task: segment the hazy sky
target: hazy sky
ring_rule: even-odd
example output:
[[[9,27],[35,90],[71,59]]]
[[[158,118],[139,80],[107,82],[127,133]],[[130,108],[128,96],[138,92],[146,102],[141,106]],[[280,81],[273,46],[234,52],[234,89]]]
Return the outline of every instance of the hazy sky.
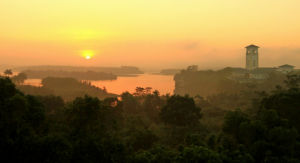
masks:
[[[196,64],[203,68],[219,68],[225,66],[244,66],[245,60],[245,46],[252,43],[260,46],[260,66],[276,66],[287,63],[300,67],[300,0],[0,0],[0,64],[17,65],[69,65],[92,66],[109,66],[132,65],[147,68],[160,67],[164,68],[183,67],[192,64]],[[89,60],[85,59],[86,55],[91,55]],[[83,54],[85,50],[92,54]]]

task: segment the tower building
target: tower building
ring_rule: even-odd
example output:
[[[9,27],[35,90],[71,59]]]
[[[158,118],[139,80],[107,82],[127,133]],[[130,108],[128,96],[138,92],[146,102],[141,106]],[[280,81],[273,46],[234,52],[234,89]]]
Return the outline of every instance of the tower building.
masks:
[[[258,66],[258,49],[259,47],[255,45],[252,44],[252,45],[247,46],[246,49],[246,69],[248,70],[252,70],[258,68],[259,64]]]

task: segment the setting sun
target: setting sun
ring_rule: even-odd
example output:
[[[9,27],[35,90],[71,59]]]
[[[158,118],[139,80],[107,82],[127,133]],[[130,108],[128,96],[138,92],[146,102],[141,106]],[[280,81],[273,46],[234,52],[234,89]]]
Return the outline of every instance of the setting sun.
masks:
[[[83,50],[85,51],[81,51],[81,55],[87,60],[91,59],[95,54],[94,51],[90,50]]]
[[[177,163],[198,162],[214,162],[219,163],[300,162],[300,4],[300,0],[0,0],[0,154],[0,162],[159,162],[173,162]]]

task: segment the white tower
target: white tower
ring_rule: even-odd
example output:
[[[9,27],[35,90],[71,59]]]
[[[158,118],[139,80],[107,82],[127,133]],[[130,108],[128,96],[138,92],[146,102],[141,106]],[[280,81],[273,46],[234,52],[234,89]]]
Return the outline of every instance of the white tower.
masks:
[[[259,47],[255,45],[252,44],[252,45],[247,46],[246,49],[246,69],[248,70],[252,70],[258,68],[258,49]]]

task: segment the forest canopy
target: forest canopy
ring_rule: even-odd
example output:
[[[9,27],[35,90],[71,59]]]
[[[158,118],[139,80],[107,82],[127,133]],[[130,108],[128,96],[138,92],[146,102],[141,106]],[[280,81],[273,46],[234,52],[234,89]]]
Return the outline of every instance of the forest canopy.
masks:
[[[247,109],[237,109],[240,104],[232,105],[232,109],[223,109],[220,100],[222,96],[227,99],[231,99],[220,93],[219,98],[207,99],[200,96],[193,98],[188,96],[170,95],[161,96],[158,91],[146,91],[133,94],[126,92],[119,98],[112,97],[101,100],[96,97],[87,96],[81,96],[70,102],[65,102],[60,96],[38,96],[26,95],[16,88],[12,81],[6,77],[0,77],[0,152],[2,153],[1,162],[141,162],[213,162],[219,163],[244,162],[248,163],[261,162],[300,162],[299,111],[300,106],[299,99],[300,95],[299,76],[287,76],[285,84],[268,93],[258,93],[255,99],[251,99],[252,105]],[[231,100],[232,104],[238,101]]]

